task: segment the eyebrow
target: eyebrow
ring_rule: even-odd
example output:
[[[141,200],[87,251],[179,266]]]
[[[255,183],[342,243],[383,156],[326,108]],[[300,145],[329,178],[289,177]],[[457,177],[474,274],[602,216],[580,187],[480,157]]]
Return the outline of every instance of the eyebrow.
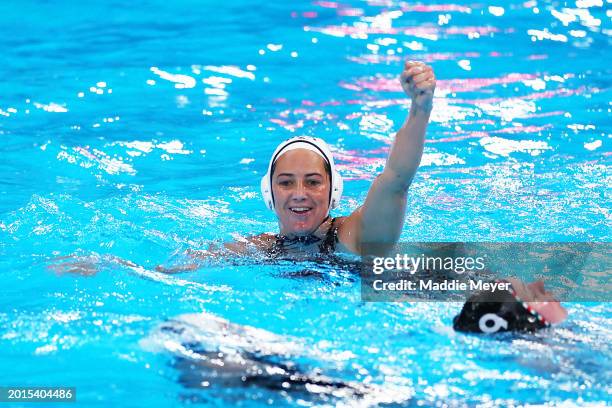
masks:
[[[324,176],[320,173],[317,172],[313,173],[309,173],[305,175],[305,177],[318,176],[322,177]],[[284,176],[293,177],[296,175],[292,173],[281,173],[276,175],[278,177]]]

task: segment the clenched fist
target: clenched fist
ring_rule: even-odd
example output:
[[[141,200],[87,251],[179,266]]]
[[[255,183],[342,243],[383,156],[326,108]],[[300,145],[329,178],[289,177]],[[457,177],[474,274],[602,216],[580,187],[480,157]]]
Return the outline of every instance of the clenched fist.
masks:
[[[431,67],[421,62],[413,61],[407,61],[400,76],[400,80],[402,87],[406,93],[412,100],[412,106],[422,109],[431,110],[433,102],[433,97],[436,83],[436,79],[433,71]]]

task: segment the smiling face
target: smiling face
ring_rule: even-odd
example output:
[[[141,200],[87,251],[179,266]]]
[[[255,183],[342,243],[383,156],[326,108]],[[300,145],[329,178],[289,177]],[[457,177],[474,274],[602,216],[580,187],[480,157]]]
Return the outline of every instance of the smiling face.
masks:
[[[553,294],[544,289],[544,283],[541,281],[526,284],[516,279],[508,279],[519,298],[527,303],[544,318],[551,323],[557,323],[563,321],[567,316],[567,312],[555,298]]]
[[[311,151],[304,149],[295,149],[282,154],[276,162],[272,180],[272,191],[274,199],[275,211],[279,220],[281,234],[290,237],[312,234],[320,225],[327,216],[329,207],[329,200],[331,180],[325,168],[325,163],[322,157]]]

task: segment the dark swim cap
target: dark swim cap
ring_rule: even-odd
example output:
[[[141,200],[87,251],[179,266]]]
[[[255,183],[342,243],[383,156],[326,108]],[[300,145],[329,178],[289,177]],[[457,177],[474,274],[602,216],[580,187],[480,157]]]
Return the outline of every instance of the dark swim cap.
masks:
[[[453,320],[453,327],[455,331],[478,333],[494,333],[507,331],[534,332],[550,325],[542,316],[519,298],[513,290],[480,291],[471,296],[464,305],[460,313]]]

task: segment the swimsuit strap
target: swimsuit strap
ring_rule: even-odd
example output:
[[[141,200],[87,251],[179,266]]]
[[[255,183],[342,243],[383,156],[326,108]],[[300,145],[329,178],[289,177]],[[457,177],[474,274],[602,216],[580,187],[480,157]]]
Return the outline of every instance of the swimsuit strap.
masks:
[[[332,218],[330,227],[328,229],[321,245],[319,246],[321,253],[326,254],[333,253],[338,242],[338,228],[335,224],[337,218]]]

